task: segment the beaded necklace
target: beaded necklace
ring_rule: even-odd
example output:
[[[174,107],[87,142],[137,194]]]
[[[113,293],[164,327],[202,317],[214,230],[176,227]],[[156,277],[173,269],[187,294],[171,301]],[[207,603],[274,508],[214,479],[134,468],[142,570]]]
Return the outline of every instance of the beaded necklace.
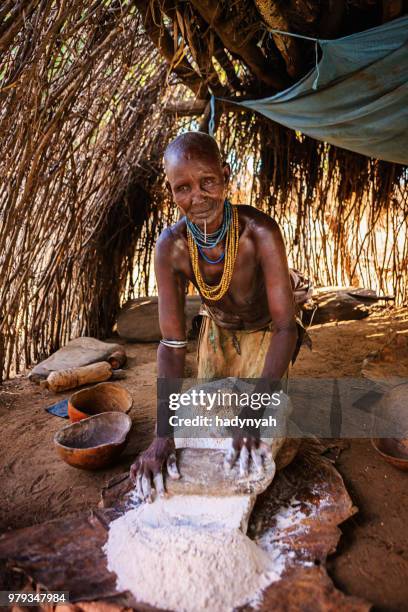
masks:
[[[204,232],[195,224],[185,217],[187,226],[194,239],[194,241],[198,247],[203,248],[212,249],[223,240],[229,228],[232,217],[232,207],[230,202],[226,199],[224,202],[223,220],[221,226],[214,232],[210,233]]]
[[[223,227],[225,225],[226,211],[230,209],[230,215],[228,225],[225,230],[226,238],[225,250],[221,258],[217,261],[212,259],[210,263],[217,263],[222,260],[225,256],[223,273],[220,282],[216,285],[208,285],[203,278],[199,266],[199,250],[202,256],[201,245],[196,242],[196,236],[190,229],[190,223],[187,218],[187,230],[188,246],[194,274],[196,279],[200,294],[205,298],[212,301],[218,301],[224,296],[229,287],[231,280],[238,249],[239,237],[239,229],[238,212],[236,206],[233,206],[226,200],[224,204],[224,217],[223,224],[219,230],[205,236],[203,232],[200,231],[202,235],[200,239],[211,236],[212,240],[217,242],[211,246],[203,245],[204,248],[212,248],[220,242],[219,236]],[[216,238],[213,234],[217,234]],[[204,256],[207,261],[209,260]]]
[[[214,264],[220,263],[224,258],[225,254],[225,252],[222,252],[219,258],[215,260],[208,258],[202,250],[201,247],[197,246],[198,250],[201,256],[207,263]]]

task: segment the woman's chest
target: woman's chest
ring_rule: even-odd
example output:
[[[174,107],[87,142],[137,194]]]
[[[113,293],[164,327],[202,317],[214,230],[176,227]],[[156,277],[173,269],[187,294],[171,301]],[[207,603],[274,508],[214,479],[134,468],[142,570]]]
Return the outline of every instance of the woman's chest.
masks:
[[[218,301],[219,306],[227,305],[231,308],[245,309],[252,306],[256,307],[256,303],[264,292],[263,272],[253,249],[249,248],[240,248],[236,257],[232,270],[232,275],[229,282],[227,291],[224,297]],[[185,270],[187,277],[196,287],[201,292],[203,283],[211,286],[215,286],[222,282],[223,276],[227,271],[227,266],[230,264],[226,258],[222,262],[215,264],[209,263],[198,253],[195,266],[198,266],[199,274],[195,274],[194,265],[190,257]]]

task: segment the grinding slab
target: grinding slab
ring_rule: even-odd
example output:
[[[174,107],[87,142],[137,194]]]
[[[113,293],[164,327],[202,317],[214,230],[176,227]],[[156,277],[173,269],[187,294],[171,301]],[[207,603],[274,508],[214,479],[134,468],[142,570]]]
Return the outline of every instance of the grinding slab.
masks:
[[[276,465],[274,460],[265,459],[263,472],[259,472],[251,460],[248,477],[240,477],[238,461],[228,472],[224,467],[225,452],[221,450],[184,448],[177,451],[178,466],[181,476],[180,480],[173,480],[167,476],[166,483],[167,491],[171,494],[217,496],[246,495],[252,495],[256,496],[266,490],[273,480],[276,470]],[[281,439],[280,447],[285,440]]]
[[[214,498],[214,505],[216,500],[228,497],[231,519],[240,528],[243,533],[247,531],[249,519],[258,495],[267,489],[272,482],[276,472],[276,465],[274,459],[265,459],[263,471],[259,471],[251,461],[249,467],[248,475],[244,477],[240,475],[238,461],[229,471],[224,468],[225,450],[185,448],[177,450],[178,466],[182,476],[180,480],[173,480],[167,476],[166,483],[167,492],[172,496],[195,496],[193,507],[199,509],[209,497]],[[190,513],[190,517],[186,515],[184,519],[198,527],[204,528],[208,517],[195,513]],[[284,442],[284,438],[274,441],[274,452],[275,456]],[[186,499],[185,506],[189,506]],[[216,521],[216,515],[212,518]]]

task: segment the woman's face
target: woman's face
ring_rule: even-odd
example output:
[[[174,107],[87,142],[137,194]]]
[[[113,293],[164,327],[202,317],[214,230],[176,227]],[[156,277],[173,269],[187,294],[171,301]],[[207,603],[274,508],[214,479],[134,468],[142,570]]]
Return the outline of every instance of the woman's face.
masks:
[[[224,202],[230,171],[228,164],[222,166],[217,159],[213,159],[209,156],[200,156],[187,153],[172,157],[166,164],[166,172],[169,186],[174,200],[180,211],[194,223],[202,226],[205,220],[208,226],[222,218]]]

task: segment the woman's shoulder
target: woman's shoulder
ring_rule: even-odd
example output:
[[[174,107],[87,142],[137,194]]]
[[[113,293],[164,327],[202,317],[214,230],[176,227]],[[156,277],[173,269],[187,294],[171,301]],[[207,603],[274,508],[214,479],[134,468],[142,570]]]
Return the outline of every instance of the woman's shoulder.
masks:
[[[253,206],[242,204],[237,205],[239,217],[248,227],[248,229],[255,231],[263,231],[267,230],[272,231],[278,229],[278,225],[273,217]]]

